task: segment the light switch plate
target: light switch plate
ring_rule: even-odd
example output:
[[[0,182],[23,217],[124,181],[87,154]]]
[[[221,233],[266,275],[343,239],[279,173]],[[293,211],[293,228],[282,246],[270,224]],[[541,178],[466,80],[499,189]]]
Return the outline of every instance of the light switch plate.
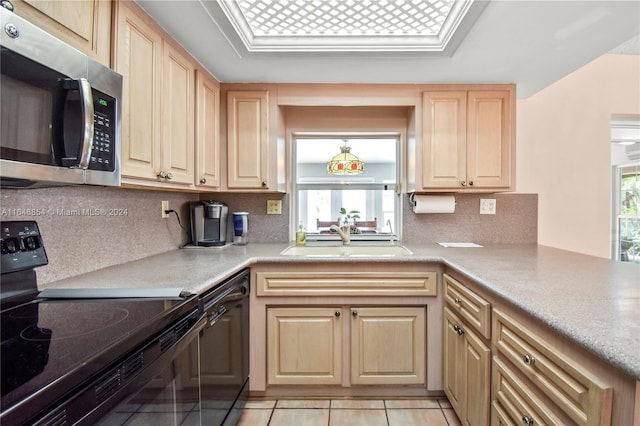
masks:
[[[267,200],[267,214],[269,215],[273,214],[278,215],[282,214],[282,201],[280,200]]]
[[[496,213],[496,199],[480,199],[480,214],[491,214],[495,215]]]

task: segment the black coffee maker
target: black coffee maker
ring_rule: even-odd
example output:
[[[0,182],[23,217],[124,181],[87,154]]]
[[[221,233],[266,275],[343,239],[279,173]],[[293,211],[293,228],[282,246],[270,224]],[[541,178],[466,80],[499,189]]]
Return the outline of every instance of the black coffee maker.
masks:
[[[190,203],[192,244],[196,246],[222,246],[226,244],[227,224],[228,208],[224,203],[213,201],[199,201]]]

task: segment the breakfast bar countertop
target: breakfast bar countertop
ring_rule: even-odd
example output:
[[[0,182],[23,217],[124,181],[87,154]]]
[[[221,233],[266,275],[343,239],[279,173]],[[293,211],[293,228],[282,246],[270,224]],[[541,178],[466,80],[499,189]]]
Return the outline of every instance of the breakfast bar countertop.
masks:
[[[43,285],[39,288],[83,288],[92,287],[107,288],[130,287],[141,288],[180,287],[193,293],[202,293],[236,272],[257,262],[433,262],[440,263],[469,277],[489,292],[501,297],[640,381],[640,265],[619,262],[539,245],[492,245],[479,248],[446,248],[433,243],[406,246],[414,253],[408,256],[380,257],[334,257],[320,258],[280,255],[289,244],[251,244],[244,246],[228,246],[221,248],[187,248],[164,253]]]

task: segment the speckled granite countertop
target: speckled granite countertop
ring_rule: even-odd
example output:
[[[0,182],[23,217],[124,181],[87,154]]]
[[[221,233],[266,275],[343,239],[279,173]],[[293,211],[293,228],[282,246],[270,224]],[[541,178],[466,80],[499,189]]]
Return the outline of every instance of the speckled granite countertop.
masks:
[[[626,264],[537,245],[505,245],[480,248],[444,248],[435,244],[409,245],[414,255],[390,258],[366,258],[368,262],[439,262],[468,276],[488,291],[500,296],[634,377],[640,380],[640,265]],[[258,262],[317,262],[319,258],[306,258],[279,255],[287,244],[250,244],[246,246],[228,246],[224,248],[196,248],[177,250],[51,283],[41,287],[54,288],[116,287],[181,287],[195,293],[202,293],[239,270]],[[365,258],[322,258],[323,262],[365,261]]]

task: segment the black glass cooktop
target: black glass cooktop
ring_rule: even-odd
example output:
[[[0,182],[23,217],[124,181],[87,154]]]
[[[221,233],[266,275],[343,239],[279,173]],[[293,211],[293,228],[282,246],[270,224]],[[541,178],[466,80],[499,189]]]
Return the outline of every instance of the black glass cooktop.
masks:
[[[37,412],[49,407],[88,379],[187,314],[197,309],[197,295],[183,299],[166,300],[146,299],[46,300],[39,299],[1,310],[1,410],[4,417],[8,412],[26,410]]]

